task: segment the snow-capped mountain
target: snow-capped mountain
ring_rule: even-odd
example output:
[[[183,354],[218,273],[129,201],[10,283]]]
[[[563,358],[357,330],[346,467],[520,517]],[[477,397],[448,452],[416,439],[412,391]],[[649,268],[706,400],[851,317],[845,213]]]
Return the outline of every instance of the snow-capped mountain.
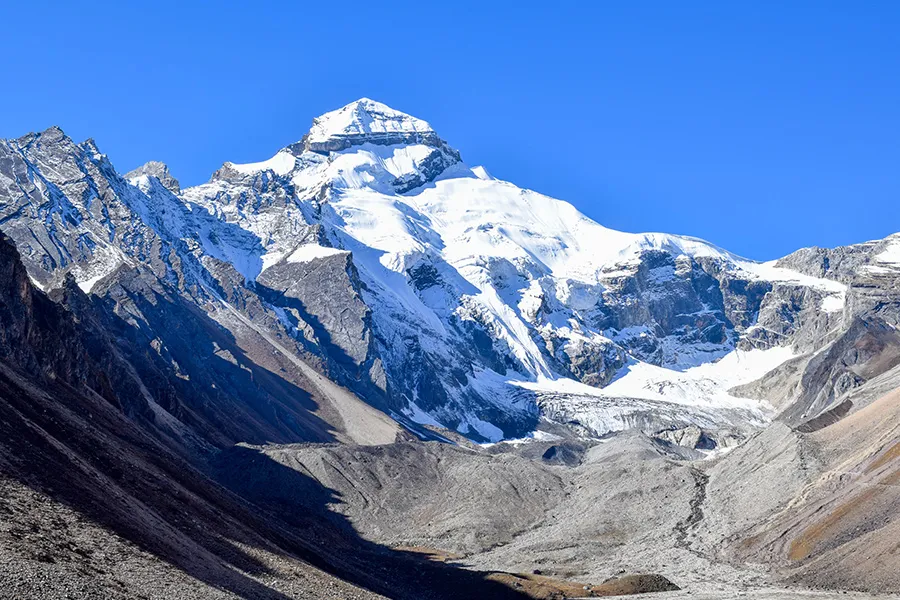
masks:
[[[441,426],[483,442],[528,435],[542,420],[563,424],[589,436],[634,427],[653,433],[697,424],[721,443],[769,420],[783,401],[748,385],[776,369],[802,363],[833,342],[861,310],[856,285],[860,278],[896,278],[895,237],[825,258],[814,248],[768,264],[747,260],[695,238],[663,234],[632,234],[605,229],[565,202],[492,178],[483,167],[470,167],[426,122],[366,98],[315,119],[310,132],[266,161],[248,164],[225,163],[205,185],[182,189],[162,163],[149,163],[121,178],[92,142],[77,145],[56,128],[0,145],[0,228],[16,242],[32,280],[47,290],[59,287],[70,273],[84,291],[108,298],[139,321],[143,313],[124,301],[127,271],[136,269],[228,330],[257,362],[265,353],[291,356],[287,369],[314,369],[410,426]],[[854,255],[853,267],[839,272],[837,256]],[[334,405],[345,423],[352,420],[343,400]],[[829,410],[837,395],[803,417]],[[881,315],[896,327],[896,310]]]

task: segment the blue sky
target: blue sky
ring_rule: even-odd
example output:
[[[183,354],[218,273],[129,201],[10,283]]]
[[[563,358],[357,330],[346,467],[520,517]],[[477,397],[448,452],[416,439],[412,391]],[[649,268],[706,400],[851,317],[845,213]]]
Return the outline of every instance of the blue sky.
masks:
[[[98,0],[90,3],[6,2],[3,8],[4,89],[0,96],[0,137],[15,137],[56,123],[78,140],[93,136],[122,173],[150,159],[165,161],[184,186],[204,182],[223,161],[256,162],[303,136],[313,117],[365,95],[427,120],[473,165],[484,164],[493,175],[568,201],[605,226],[630,231],[663,231],[699,236],[750,258],[770,259],[807,245],[831,246],[882,237],[900,229],[900,2],[649,2],[543,3],[313,2],[122,3]]]

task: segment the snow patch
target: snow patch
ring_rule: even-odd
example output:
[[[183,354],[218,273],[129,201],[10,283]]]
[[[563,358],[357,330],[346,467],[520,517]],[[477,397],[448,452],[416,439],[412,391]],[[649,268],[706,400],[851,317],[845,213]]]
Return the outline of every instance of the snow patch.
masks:
[[[349,254],[348,251],[335,248],[322,246],[314,244],[308,244],[299,247],[286,258],[287,262],[294,263],[308,262],[314,260],[342,254]]]
[[[251,174],[269,170],[280,176],[286,175],[292,171],[296,164],[296,158],[288,150],[283,150],[278,152],[275,156],[265,161],[253,163],[237,164],[229,162],[225,163],[225,165],[243,174]]]
[[[793,283],[835,294],[846,294],[847,286],[837,281],[809,276],[786,268],[776,266],[776,260],[763,263],[755,263],[748,261],[743,261],[739,263],[740,268],[763,280],[777,282]]]
[[[468,415],[468,422],[471,426],[476,431],[484,438],[492,442],[497,442],[503,439],[504,435],[502,430],[490,423],[482,420],[472,415]]]
[[[897,239],[890,242],[883,251],[874,257],[874,261],[880,263],[900,267],[900,239]]]
[[[471,170],[474,175],[479,179],[484,180],[494,180],[494,178],[487,170],[484,166],[474,166]]]
[[[284,258],[285,254],[284,252],[276,252],[272,251],[265,254],[261,256],[262,264],[261,272],[278,263]]]
[[[717,361],[705,363],[682,371],[677,371],[634,360],[630,361],[610,384],[603,388],[595,388],[568,378],[550,379],[539,379],[535,382],[510,381],[514,385],[534,391],[602,398],[634,398],[689,406],[758,409],[761,401],[735,397],[727,392],[730,388],[754,381],[795,356],[790,347],[774,347],[764,350],[734,350]]]
[[[520,438],[514,438],[502,440],[503,443],[514,445],[518,445],[535,442],[552,442],[564,439],[561,436],[540,430],[536,430]],[[495,445],[499,442],[482,443],[481,446],[487,448]]]
[[[843,293],[826,296],[823,300],[821,306],[822,310],[829,313],[842,311],[845,305],[846,300],[844,292]]]
[[[78,287],[85,293],[90,293],[95,284],[105,277],[108,274],[101,274],[78,282]]]
[[[400,411],[411,420],[416,423],[423,425],[429,425],[441,428],[445,428],[444,425],[439,422],[426,412],[421,409],[418,405],[411,401],[408,401],[407,405],[408,406]]]

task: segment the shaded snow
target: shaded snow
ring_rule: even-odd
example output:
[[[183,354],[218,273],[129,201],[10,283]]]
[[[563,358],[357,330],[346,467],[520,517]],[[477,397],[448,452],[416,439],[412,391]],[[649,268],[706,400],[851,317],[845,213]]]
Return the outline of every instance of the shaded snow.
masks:
[[[401,412],[411,420],[416,423],[424,425],[429,425],[437,427],[444,428],[442,424],[436,420],[429,414],[418,407],[418,405],[411,401],[409,401],[407,407]]]

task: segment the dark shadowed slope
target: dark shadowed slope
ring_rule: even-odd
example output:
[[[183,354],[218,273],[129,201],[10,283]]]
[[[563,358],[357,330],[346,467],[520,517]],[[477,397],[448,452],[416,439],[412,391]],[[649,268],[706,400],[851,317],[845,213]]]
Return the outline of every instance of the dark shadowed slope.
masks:
[[[351,528],[317,518],[313,509],[304,528],[291,528],[223,489],[163,444],[167,439],[153,423],[153,415],[142,412],[116,371],[96,362],[115,359],[115,348],[85,352],[86,344],[101,344],[101,336],[32,286],[9,243],[0,239],[0,466],[0,509],[2,513],[0,593],[10,598],[119,597],[367,598],[376,596],[358,585],[400,598],[492,597],[517,596],[509,587],[485,579],[485,574],[436,565],[359,540]],[[322,513],[330,492],[321,488],[316,497]]]

